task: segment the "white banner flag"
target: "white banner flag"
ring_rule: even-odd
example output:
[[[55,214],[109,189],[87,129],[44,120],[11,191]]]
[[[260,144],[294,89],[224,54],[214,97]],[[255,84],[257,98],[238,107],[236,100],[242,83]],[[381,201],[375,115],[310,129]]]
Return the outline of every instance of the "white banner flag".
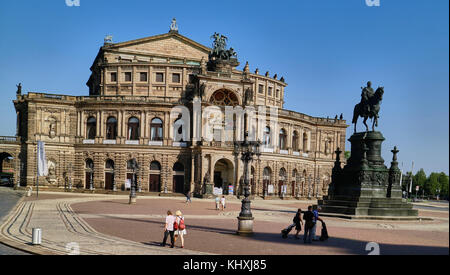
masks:
[[[48,176],[48,170],[46,158],[45,149],[45,143],[41,141],[38,141],[37,150],[37,154],[38,176]]]

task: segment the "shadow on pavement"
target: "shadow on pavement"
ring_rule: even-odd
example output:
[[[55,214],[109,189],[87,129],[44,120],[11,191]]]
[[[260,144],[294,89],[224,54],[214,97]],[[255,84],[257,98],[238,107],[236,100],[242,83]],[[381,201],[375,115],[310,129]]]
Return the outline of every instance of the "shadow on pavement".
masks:
[[[369,254],[371,250],[366,250],[367,241],[363,241],[345,238],[334,238],[331,234],[329,239],[323,242],[319,241],[314,242],[311,244],[303,244],[303,232],[301,232],[299,240],[293,238],[294,234],[291,233],[290,238],[286,239],[281,239],[281,233],[260,232],[256,231],[252,237],[241,237],[236,234],[236,230],[205,226],[189,225],[188,227],[190,231],[197,231],[215,233],[230,236],[244,240],[299,246],[304,248],[309,247],[313,248],[322,247],[337,248],[341,250],[335,254],[350,254],[365,255]],[[414,245],[400,245],[379,243],[380,251],[380,255],[449,255],[449,248],[447,247],[426,246]],[[132,221],[143,223],[147,223],[160,225],[163,229],[164,222],[140,219],[105,216],[105,218]],[[160,242],[142,242],[148,245],[159,246]],[[328,252],[328,254],[333,254],[333,252]],[[161,231],[161,240],[163,235]],[[321,232],[319,228],[317,232]]]

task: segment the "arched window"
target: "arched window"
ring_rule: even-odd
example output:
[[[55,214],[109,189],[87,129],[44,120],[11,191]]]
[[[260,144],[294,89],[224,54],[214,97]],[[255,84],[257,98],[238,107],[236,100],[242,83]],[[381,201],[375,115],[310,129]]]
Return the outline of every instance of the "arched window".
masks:
[[[279,146],[280,150],[286,150],[287,148],[286,142],[287,140],[287,136],[286,131],[285,129],[281,129],[279,135]]]
[[[94,168],[94,163],[92,159],[87,159],[85,163],[87,165],[85,166],[86,170],[91,170],[91,172]]]
[[[105,167],[107,170],[114,170],[114,161],[110,159],[109,158],[106,162]]]
[[[107,119],[106,128],[106,139],[109,140],[115,140],[117,136],[117,119],[114,117],[110,117]]]
[[[91,139],[89,140],[95,139],[96,135],[96,118],[94,117],[89,117],[87,121],[87,139]]]
[[[135,168],[139,168],[139,164],[138,163],[135,159],[130,159],[132,160],[127,161],[127,170],[133,170]],[[133,165],[135,164],[136,166]]]
[[[308,137],[307,133],[304,133],[303,136],[303,152],[307,152],[308,150]]]
[[[179,162],[178,162],[174,164],[173,171],[178,172],[184,172],[184,168],[183,164],[182,164]]]
[[[163,139],[163,122],[161,119],[157,118],[156,118],[151,121],[151,126],[150,124],[151,130],[151,141],[162,141]]]
[[[161,166],[159,162],[158,161],[155,161],[151,162],[150,166],[150,170],[153,171],[159,171],[161,170]]]
[[[293,132],[292,141],[292,145],[293,151],[298,152],[299,150],[299,136],[297,131],[295,131]]]
[[[232,92],[224,89],[216,91],[211,97],[210,102],[210,103],[215,105],[218,106],[235,106],[239,104],[239,102],[237,96]]]
[[[133,117],[129,119],[128,124],[128,140],[139,140],[139,119],[135,118],[137,117]]]
[[[271,144],[271,132],[270,127],[266,126],[268,127],[265,127],[264,131],[263,140],[263,145],[268,146],[272,145]]]

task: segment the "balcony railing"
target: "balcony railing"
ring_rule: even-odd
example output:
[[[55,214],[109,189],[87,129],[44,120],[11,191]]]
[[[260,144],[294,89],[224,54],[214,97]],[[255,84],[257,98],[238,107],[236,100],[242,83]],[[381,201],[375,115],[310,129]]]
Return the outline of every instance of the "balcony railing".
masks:
[[[19,142],[19,137],[4,136],[0,136],[0,143],[15,143]]]

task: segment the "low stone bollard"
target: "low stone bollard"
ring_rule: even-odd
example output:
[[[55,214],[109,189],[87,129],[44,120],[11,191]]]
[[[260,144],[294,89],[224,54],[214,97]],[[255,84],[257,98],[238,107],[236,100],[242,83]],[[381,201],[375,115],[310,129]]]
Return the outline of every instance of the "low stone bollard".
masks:
[[[30,197],[32,194],[32,188],[30,187],[28,187],[26,193],[26,197]]]
[[[42,229],[38,228],[33,228],[32,231],[32,244],[35,245],[41,245],[42,239]]]

